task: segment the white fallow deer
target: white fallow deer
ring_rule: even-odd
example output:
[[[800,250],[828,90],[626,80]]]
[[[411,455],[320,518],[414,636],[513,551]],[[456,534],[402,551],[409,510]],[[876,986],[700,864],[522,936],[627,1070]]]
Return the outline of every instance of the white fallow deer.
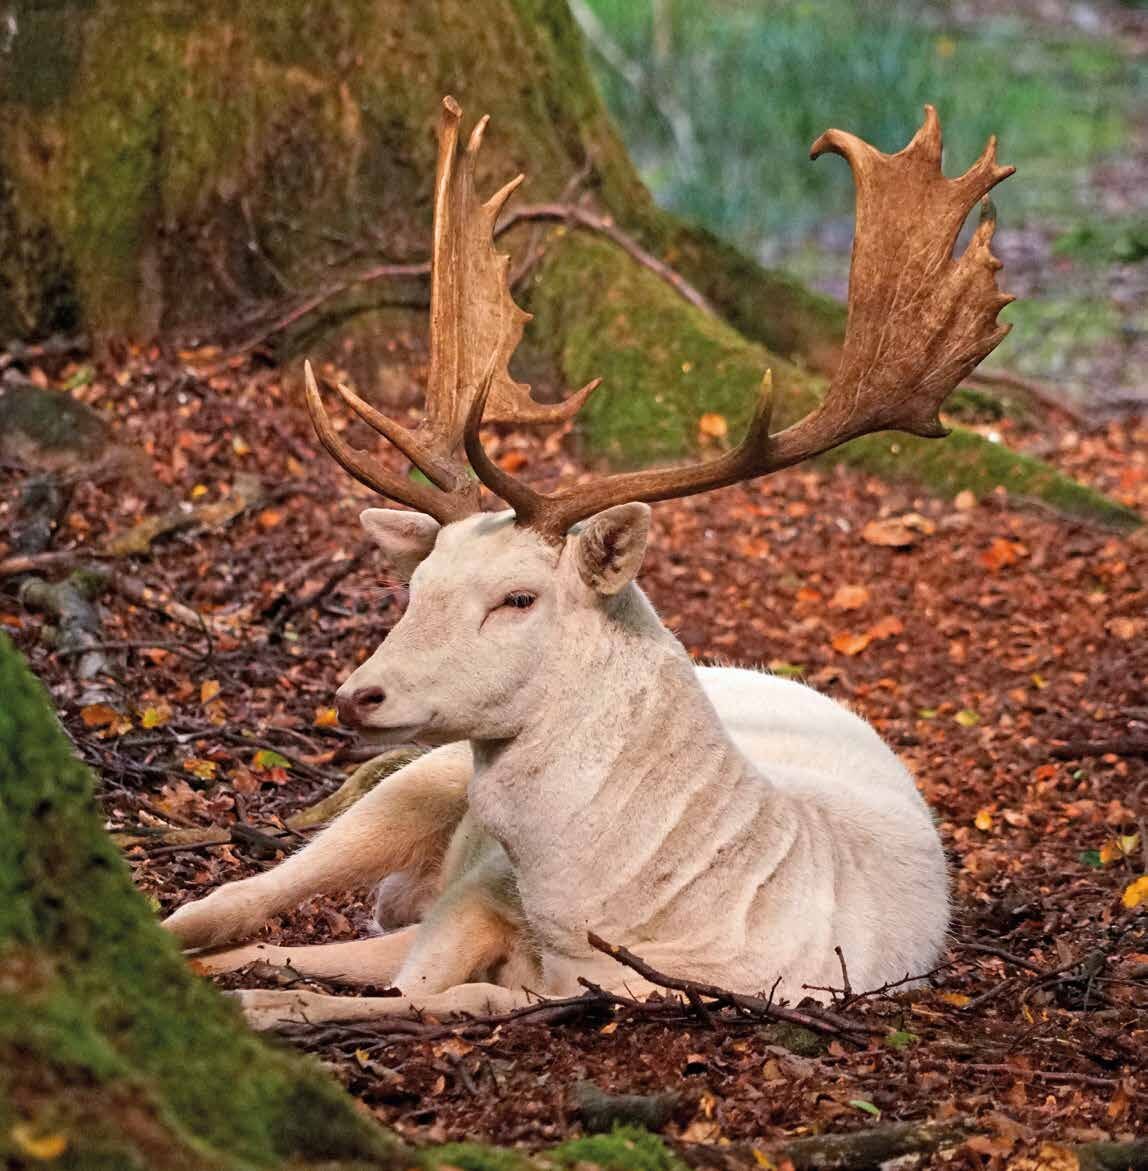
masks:
[[[841,130],[823,134],[811,153],[836,152],[850,163],[858,192],[847,328],[840,367],[821,405],[793,426],[771,434],[769,378],[744,441],[712,463],[613,475],[543,496],[490,460],[478,437],[483,418],[552,418],[575,410],[592,386],[556,408],[540,408],[507,369],[527,316],[513,303],[491,232],[514,181],[484,204],[474,196],[473,171],[485,119],[462,151],[457,144],[460,110],[447,98],[440,133],[432,286],[432,349],[426,423],[415,433],[401,428],[342,386],[341,398],[422,470],[428,483],[400,477],[346,444],[330,426],[308,366],[307,399],[323,445],[359,480],[418,511],[367,509],[362,524],[409,582],[409,607],[379,649],[339,687],[343,720],[380,736],[441,745],[384,781],[284,864],[181,908],[166,923],[187,947],[207,948],[252,936],[268,917],[309,897],[381,881],[391,901],[425,901],[419,922],[374,938],[302,949],[255,944],[203,956],[206,971],[227,970],[261,957],[304,974],[399,988],[401,996],[340,997],[304,991],[250,990],[239,994],[252,1021],[354,1019],[409,1010],[506,1010],[530,996],[576,993],[578,976],[640,994],[643,983],[587,944],[588,931],[631,949],[662,971],[748,993],[773,988],[784,998],[839,981],[841,948],[854,986],[869,988],[930,969],[944,944],[950,912],[945,860],[932,817],[904,766],[865,721],[803,685],[746,669],[695,667],[635,582],[646,544],[651,502],[702,492],[790,467],[858,436],[887,429],[941,437],[938,409],[948,394],[1005,335],[988,214],[958,257],[953,248],[968,213],[1012,168],[997,165],[994,142],[959,179],[942,177],[940,123],[931,107],[911,144],[891,157]],[[458,448],[477,477],[512,510],[485,514]]]

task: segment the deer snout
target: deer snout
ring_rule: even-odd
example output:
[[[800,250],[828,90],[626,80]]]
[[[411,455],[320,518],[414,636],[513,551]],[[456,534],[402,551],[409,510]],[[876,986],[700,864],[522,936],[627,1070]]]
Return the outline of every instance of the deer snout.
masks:
[[[336,706],[340,722],[349,727],[359,727],[385,702],[386,696],[385,691],[379,686],[370,685],[357,687],[345,692],[341,689],[335,694]]]

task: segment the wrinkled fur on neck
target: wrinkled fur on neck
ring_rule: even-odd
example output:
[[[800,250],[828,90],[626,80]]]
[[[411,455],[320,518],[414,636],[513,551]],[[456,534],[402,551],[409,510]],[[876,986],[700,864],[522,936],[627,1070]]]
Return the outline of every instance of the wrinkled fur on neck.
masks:
[[[472,811],[506,849],[516,872],[525,915],[540,944],[548,992],[574,992],[577,975],[614,976],[617,967],[588,947],[587,930],[630,947],[656,966],[744,991],[766,990],[781,976],[780,994],[800,999],[803,984],[838,985],[841,969],[833,947],[842,946],[855,988],[872,987],[929,969],[940,952],[947,924],[947,886],[943,858],[930,817],[907,772],[869,726],[837,704],[798,684],[735,668],[696,669],[638,588],[631,584],[601,607],[592,632],[582,611],[559,672],[548,673],[542,718],[511,740],[475,742],[475,775],[468,790]],[[720,692],[730,726],[724,726],[707,692]]]

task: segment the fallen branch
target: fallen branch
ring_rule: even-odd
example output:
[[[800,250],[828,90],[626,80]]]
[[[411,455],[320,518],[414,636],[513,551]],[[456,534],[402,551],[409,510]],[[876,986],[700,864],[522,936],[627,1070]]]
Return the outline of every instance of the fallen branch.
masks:
[[[848,1019],[822,1009],[812,1010],[794,1009],[760,997],[732,992],[717,986],[667,975],[657,970],[624,947],[607,942],[590,931],[587,936],[590,946],[630,968],[653,985],[690,996],[704,997],[723,1007],[731,1007],[755,1017],[794,1024],[822,1034],[834,1036],[861,1037],[885,1031],[861,1022]]]
[[[753,1148],[754,1154],[761,1153],[753,1162],[762,1165],[791,1163],[795,1171],[871,1171],[895,1159],[910,1155],[930,1154],[947,1147],[957,1147],[967,1136],[966,1128],[958,1124],[935,1125],[911,1123],[897,1123],[839,1135],[824,1135],[795,1139]]]
[[[57,650],[64,654],[73,654],[80,657],[74,673],[86,687],[79,701],[83,704],[99,703],[111,697],[110,690],[92,682],[98,676],[108,673],[109,665],[106,657],[99,648],[102,641],[101,619],[95,601],[107,585],[107,579],[97,572],[75,572],[64,581],[53,584],[39,578],[29,578],[22,583],[19,593],[20,604],[49,614],[57,620]]]

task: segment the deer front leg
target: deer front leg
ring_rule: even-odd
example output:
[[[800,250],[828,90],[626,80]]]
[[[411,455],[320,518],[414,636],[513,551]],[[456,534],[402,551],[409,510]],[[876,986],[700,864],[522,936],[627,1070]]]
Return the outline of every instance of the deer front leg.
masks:
[[[311,896],[359,889],[395,871],[437,868],[466,809],[466,788],[473,770],[469,744],[457,743],[439,748],[405,766],[355,803],[307,846],[270,871],[223,886],[205,898],[180,908],[163,923],[188,948],[211,947],[254,935],[271,916],[295,906]]]
[[[320,945],[287,947],[266,943],[256,943],[228,949],[197,954],[191,961],[192,967],[201,974],[211,976],[233,971],[259,961],[290,970],[305,978],[316,978],[349,985],[390,985],[407,957],[417,932],[417,927],[408,927],[379,937]]]
[[[496,984],[475,982],[457,985],[443,992],[419,996],[373,997],[342,997],[304,991],[280,990],[240,990],[231,994],[238,1002],[250,1026],[258,1030],[273,1030],[283,1024],[300,1023],[314,1024],[350,1021],[363,1021],[416,1012],[424,1012],[437,1016],[455,1013],[489,1014],[506,1012],[530,1003],[532,998],[525,990],[506,988]]]

